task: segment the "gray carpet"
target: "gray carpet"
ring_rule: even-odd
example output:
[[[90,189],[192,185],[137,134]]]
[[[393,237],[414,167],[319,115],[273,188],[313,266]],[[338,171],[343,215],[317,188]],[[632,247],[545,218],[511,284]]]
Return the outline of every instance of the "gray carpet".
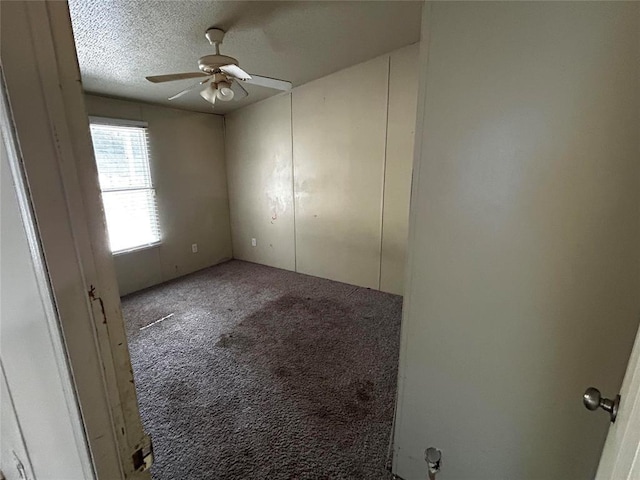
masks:
[[[123,298],[123,306],[142,417],[146,431],[153,437],[156,459],[152,472],[154,480],[281,479],[392,479],[385,467],[392,421],[398,358],[402,297],[263,266],[235,260]],[[139,329],[173,313],[164,321]]]

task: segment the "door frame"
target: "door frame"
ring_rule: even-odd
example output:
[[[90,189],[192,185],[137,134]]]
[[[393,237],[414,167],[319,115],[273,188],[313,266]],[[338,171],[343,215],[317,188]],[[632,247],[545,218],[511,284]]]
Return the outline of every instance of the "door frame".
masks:
[[[137,401],[112,257],[109,246],[90,134],[68,6],[66,2],[51,1],[39,2],[1,2],[1,60],[14,127],[22,158],[22,166],[59,320],[59,325],[74,380],[76,398],[81,411],[86,436],[97,477],[110,479],[149,478],[145,454],[150,451],[150,439],[143,431]]]

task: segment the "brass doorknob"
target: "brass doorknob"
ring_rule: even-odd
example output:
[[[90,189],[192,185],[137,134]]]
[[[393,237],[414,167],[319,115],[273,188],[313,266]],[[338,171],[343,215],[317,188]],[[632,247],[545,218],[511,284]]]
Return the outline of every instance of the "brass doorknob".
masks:
[[[609,413],[611,422],[614,423],[616,418],[621,397],[618,394],[613,400],[602,397],[600,392],[597,388],[591,387],[585,391],[583,398],[583,403],[588,410],[593,411],[601,408]]]

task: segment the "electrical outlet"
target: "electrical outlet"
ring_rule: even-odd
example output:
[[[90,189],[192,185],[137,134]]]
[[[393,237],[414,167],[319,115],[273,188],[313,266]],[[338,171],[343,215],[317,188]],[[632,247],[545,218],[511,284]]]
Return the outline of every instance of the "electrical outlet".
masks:
[[[198,251],[198,245],[194,243],[193,245],[192,243],[192,253],[197,253]]]
[[[251,241],[251,243],[252,247],[256,247],[257,246],[257,242],[256,238],[252,238]]]

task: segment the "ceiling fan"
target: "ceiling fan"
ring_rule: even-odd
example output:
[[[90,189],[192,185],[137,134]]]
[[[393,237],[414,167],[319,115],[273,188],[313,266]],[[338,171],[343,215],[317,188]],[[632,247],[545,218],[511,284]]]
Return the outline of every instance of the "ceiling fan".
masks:
[[[223,40],[225,33],[222,29],[211,28],[206,31],[205,36],[215,49],[215,54],[201,57],[198,61],[200,72],[195,72],[150,76],[145,78],[152,83],[160,83],[192,78],[202,78],[199,82],[172,96],[168,100],[173,100],[201,86],[206,85],[199,95],[214,106],[217,99],[223,102],[245,98],[249,94],[239,82],[257,85],[278,90],[286,91],[292,88],[291,82],[247,73],[239,67],[239,62],[234,58],[220,54],[219,47]]]

